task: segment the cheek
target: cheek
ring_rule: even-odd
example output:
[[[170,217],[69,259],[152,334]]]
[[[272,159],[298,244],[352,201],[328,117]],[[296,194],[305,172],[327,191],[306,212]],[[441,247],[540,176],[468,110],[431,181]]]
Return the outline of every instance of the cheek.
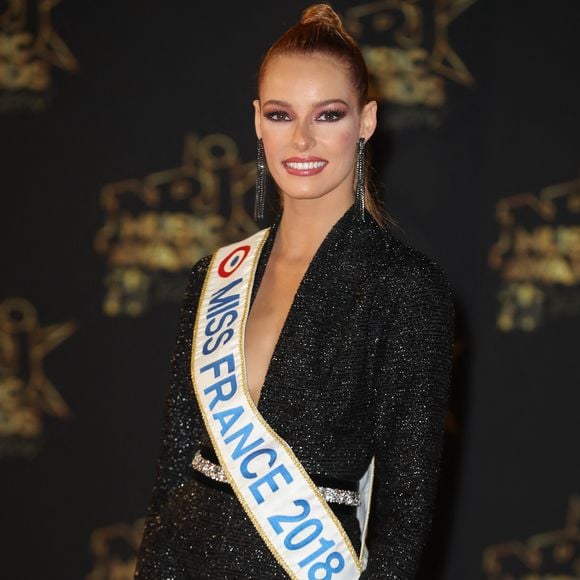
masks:
[[[271,145],[273,144],[264,137],[262,137],[263,141],[265,158],[267,168],[271,172],[275,172],[278,164],[277,162],[276,149]]]
[[[358,135],[356,132],[349,129],[338,131],[330,144],[335,155],[348,159],[354,159],[356,148],[356,143],[358,139]]]
[[[284,137],[282,131],[274,131],[265,129],[267,130],[262,130],[262,139],[266,156],[268,158],[274,158],[281,150],[284,144]]]
[[[349,123],[349,124],[331,126],[325,133],[324,135],[319,135],[325,146],[336,154],[341,155],[349,155],[355,151],[358,138],[358,130],[354,125]]]

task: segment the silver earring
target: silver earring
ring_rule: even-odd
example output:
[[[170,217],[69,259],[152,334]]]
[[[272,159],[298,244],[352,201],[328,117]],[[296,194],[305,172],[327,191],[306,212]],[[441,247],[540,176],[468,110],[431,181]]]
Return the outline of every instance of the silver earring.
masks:
[[[256,174],[255,198],[254,209],[254,220],[257,221],[263,219],[266,189],[266,170],[263,142],[260,137],[257,142]]]
[[[358,145],[356,165],[355,202],[359,211],[361,220],[364,221],[365,217],[365,184],[366,162],[366,142],[364,138],[360,138],[357,145]]]

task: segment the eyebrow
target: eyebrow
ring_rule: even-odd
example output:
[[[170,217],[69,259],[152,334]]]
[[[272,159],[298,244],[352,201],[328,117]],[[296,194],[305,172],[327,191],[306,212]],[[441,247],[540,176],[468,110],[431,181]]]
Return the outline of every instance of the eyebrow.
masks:
[[[315,103],[316,107],[324,106],[335,103],[340,103],[347,107],[349,107],[348,103],[341,99],[337,98],[335,99],[330,99]],[[278,100],[269,100],[264,103],[263,106],[269,105],[273,105],[291,108],[291,104],[287,102]]]

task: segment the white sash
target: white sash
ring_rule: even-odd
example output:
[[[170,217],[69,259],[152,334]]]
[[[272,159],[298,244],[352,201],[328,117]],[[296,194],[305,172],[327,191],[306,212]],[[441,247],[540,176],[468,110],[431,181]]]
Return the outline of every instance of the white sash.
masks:
[[[208,432],[221,465],[237,497],[251,521],[278,562],[291,578],[310,580],[350,580],[359,578],[363,565],[364,543],[372,483],[372,463],[360,484],[364,502],[357,512],[362,530],[361,553],[358,557],[344,529],[286,442],[271,429],[257,409],[248,391],[245,364],[244,333],[257,262],[268,233],[267,228],[238,243],[223,247],[215,253],[210,264],[200,296],[193,337],[191,372],[196,396]]]

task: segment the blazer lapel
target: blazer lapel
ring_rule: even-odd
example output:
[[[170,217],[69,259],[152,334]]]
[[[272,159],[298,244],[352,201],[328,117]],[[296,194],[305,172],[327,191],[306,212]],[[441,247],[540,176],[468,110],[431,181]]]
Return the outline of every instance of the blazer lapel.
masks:
[[[287,403],[290,414],[292,409],[301,398],[295,389],[299,388],[304,390],[303,396],[315,385],[326,385],[325,377],[329,374],[332,365],[334,352],[341,335],[340,322],[332,312],[348,312],[350,304],[355,302],[358,293],[364,292],[367,284],[365,262],[375,255],[372,250],[378,247],[379,237],[376,225],[368,213],[364,224],[357,219],[356,208],[353,204],[330,230],[313,257],[300,283],[277,342],[268,368],[258,404],[258,410],[269,421],[281,415],[279,411]],[[272,226],[258,262],[251,299],[253,303],[265,270],[281,219],[278,215]],[[272,427],[283,436],[283,426],[270,423]]]

